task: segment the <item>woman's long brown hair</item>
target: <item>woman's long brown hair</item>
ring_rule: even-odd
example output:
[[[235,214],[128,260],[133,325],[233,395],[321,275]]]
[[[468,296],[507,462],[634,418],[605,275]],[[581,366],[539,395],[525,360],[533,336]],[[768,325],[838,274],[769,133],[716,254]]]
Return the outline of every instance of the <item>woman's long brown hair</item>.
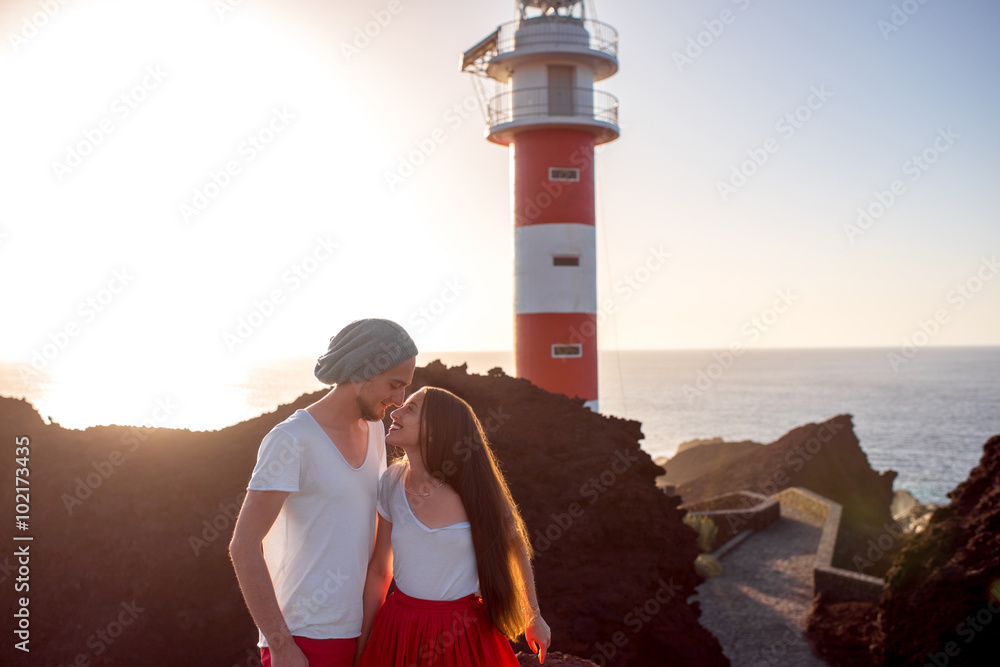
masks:
[[[499,468],[481,424],[468,403],[448,390],[427,386],[420,417],[420,449],[426,470],[433,476],[450,484],[459,495],[469,518],[478,571],[480,588],[486,613],[495,626],[510,639],[516,639],[524,630],[528,620],[525,581],[525,573],[521,571],[520,550],[524,549],[530,561],[532,551],[526,528]]]

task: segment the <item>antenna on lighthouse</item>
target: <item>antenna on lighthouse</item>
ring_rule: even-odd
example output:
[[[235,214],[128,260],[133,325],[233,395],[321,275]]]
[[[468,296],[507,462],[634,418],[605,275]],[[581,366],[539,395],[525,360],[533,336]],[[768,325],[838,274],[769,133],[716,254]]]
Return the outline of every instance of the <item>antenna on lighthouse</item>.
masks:
[[[585,18],[584,13],[584,6],[582,0],[517,0],[518,10],[520,19],[524,20],[532,17],[527,10],[531,9],[538,10],[534,16],[562,16],[572,18]],[[579,15],[574,16],[574,9],[579,9]]]
[[[596,411],[598,398],[594,146],[618,139],[618,100],[611,94],[593,88],[595,83],[614,75],[618,68],[618,35],[613,27],[587,17],[583,0],[517,0],[515,20],[502,25],[462,55],[459,68],[471,74],[486,115],[486,139],[512,149],[512,214],[514,230],[515,330],[515,374],[547,390],[581,398]]]

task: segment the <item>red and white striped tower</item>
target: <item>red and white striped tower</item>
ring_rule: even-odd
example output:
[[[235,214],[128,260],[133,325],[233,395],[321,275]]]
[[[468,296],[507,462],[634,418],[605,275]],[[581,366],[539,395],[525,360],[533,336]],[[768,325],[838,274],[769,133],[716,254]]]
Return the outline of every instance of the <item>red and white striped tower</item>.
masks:
[[[514,233],[515,353],[516,374],[547,390],[585,399],[589,407],[597,411],[598,388],[596,316],[596,253],[594,175],[594,146],[619,138],[616,97],[594,89],[594,83],[617,73],[617,32],[610,26],[586,17],[582,0],[517,0],[518,19],[502,26],[462,56],[461,69],[472,73],[487,113],[487,140],[510,147]]]

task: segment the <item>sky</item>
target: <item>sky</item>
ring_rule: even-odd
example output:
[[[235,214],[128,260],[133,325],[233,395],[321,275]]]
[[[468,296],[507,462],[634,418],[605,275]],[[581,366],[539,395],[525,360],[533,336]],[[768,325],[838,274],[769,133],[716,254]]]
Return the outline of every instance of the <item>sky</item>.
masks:
[[[508,149],[489,143],[470,76],[458,70],[459,55],[516,15],[509,1],[373,0],[351,3],[290,0],[5,0],[0,7],[0,290],[0,359],[65,378],[99,378],[118,387],[141,386],[150,380],[219,383],[233,370],[276,358],[319,354],[340,327],[360,317],[387,317],[407,326],[422,351],[505,350],[512,348],[512,236]],[[597,2],[588,9],[619,32],[620,72],[596,86],[620,99],[621,138],[597,149],[598,297],[602,349],[781,348],[1000,344],[1000,188],[995,187],[1000,151],[1000,5],[986,0],[843,0],[737,0],[654,2]]]

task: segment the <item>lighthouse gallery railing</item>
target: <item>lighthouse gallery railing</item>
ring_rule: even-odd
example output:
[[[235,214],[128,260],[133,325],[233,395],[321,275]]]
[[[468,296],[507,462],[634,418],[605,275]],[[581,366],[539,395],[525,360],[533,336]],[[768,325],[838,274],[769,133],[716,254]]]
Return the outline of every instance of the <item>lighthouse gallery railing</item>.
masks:
[[[566,117],[585,118],[618,126],[618,99],[609,93],[588,88],[535,87],[506,91],[490,99],[488,105],[488,123],[491,127],[505,123],[539,117]]]
[[[607,54],[617,58],[618,42],[618,32],[610,25],[591,19],[580,19],[564,17],[539,17],[532,19],[504,23],[498,27],[496,47],[497,55],[513,51],[515,47],[522,48],[538,45],[557,46],[579,46]],[[583,27],[586,31],[587,35],[565,31],[568,26]],[[517,31],[531,23],[530,34],[517,35]]]

